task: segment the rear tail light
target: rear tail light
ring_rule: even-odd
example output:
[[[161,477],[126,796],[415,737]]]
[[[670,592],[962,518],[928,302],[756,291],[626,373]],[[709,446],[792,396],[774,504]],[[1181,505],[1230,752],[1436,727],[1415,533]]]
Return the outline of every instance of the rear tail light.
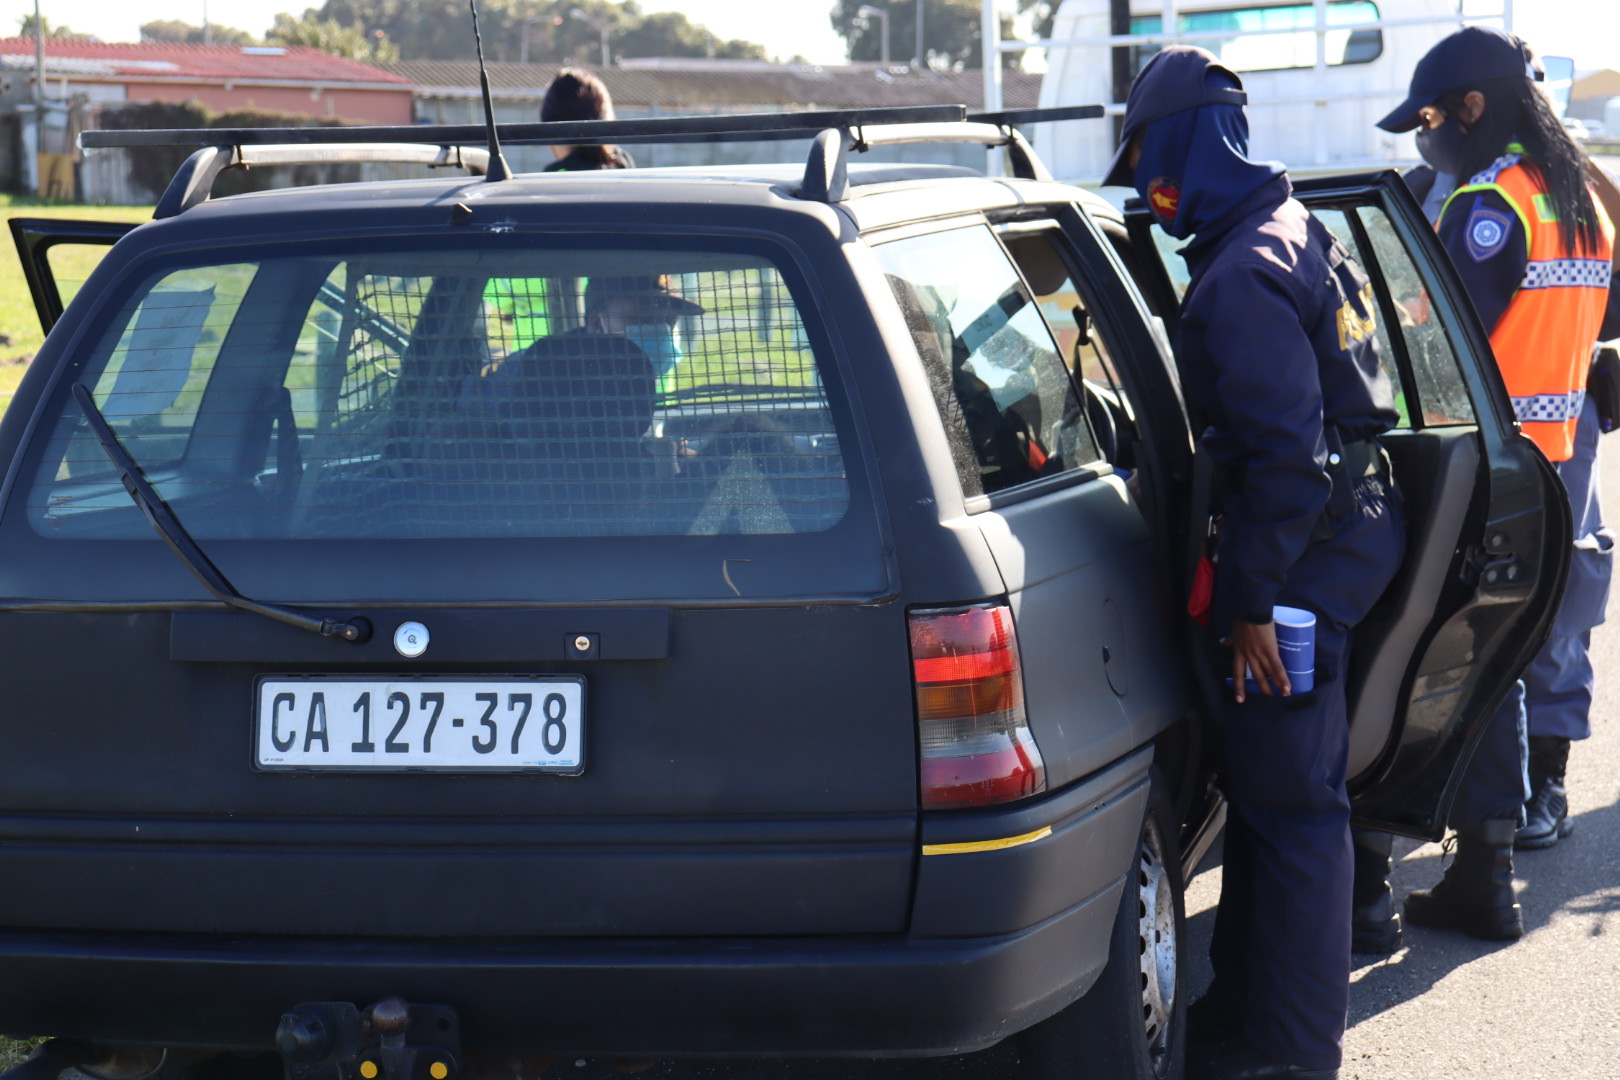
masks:
[[[1045,790],[1045,767],[1028,726],[1024,705],[1020,661],[1010,607],[1003,603],[986,603],[963,607],[912,611],[909,622],[921,756],[921,802],[928,809],[990,805],[1023,798]]]

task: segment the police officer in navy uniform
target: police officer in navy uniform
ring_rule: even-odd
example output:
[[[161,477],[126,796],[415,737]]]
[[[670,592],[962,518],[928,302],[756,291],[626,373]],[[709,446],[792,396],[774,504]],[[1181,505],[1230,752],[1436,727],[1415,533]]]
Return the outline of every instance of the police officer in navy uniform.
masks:
[[[1295,200],[1282,166],[1246,158],[1248,131],[1240,79],[1203,49],[1174,45],[1145,65],[1129,93],[1120,149],[1105,182],[1134,186],[1166,233],[1192,241],[1181,251],[1191,273],[1176,337],[1177,362],[1188,403],[1208,421],[1201,445],[1218,468],[1221,495],[1211,646],[1233,678],[1231,700],[1216,719],[1229,809],[1221,898],[1211,950],[1216,984],[1189,1012],[1190,1077],[1241,1080],[1282,1077],[1334,1080],[1338,1075],[1349,991],[1351,846],[1346,782],[1348,727],[1344,685],[1350,634],[1393,578],[1405,547],[1403,517],[1377,437],[1398,421],[1391,388],[1379,367],[1371,288],[1342,245]],[[1296,694],[1280,659],[1271,612],[1280,603],[1316,614],[1316,688]]]
[[[1573,142],[1535,84],[1540,74],[1525,43],[1495,28],[1471,25],[1442,39],[1416,64],[1408,98],[1378,124],[1389,132],[1417,131],[1417,147],[1435,171],[1459,178],[1438,208],[1437,229],[1490,339],[1516,419],[1560,471],[1577,531],[1569,582],[1547,644],[1484,728],[1452,807],[1449,822],[1457,831],[1456,857],[1435,887],[1410,893],[1404,906],[1409,923],[1494,940],[1516,940],[1525,928],[1513,888],[1513,848],[1549,848],[1570,832],[1563,778],[1570,740],[1588,737],[1593,674],[1587,651],[1591,627],[1603,620],[1614,540],[1601,521],[1594,472],[1599,432],[1596,403],[1584,395],[1593,344],[1602,332],[1613,266],[1613,226],[1587,186],[1585,153]],[[1365,952],[1391,951],[1400,941],[1399,925],[1387,900],[1388,844],[1375,854],[1364,840],[1358,844],[1354,931]]]

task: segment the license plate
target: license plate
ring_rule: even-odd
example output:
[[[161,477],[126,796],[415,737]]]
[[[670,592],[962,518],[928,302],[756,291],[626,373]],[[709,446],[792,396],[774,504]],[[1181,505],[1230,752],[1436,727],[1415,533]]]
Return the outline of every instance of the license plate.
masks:
[[[262,770],[377,772],[381,771],[542,772],[577,775],[583,771],[584,679],[578,676],[464,678],[436,677],[314,677],[268,676],[258,681],[255,732],[255,763]]]

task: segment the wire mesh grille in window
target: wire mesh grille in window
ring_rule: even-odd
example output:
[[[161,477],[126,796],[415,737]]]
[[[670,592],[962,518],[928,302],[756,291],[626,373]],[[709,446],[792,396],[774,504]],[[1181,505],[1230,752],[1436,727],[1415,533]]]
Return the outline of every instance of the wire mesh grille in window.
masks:
[[[775,266],[759,258],[711,253],[551,253],[533,260],[419,253],[339,260],[290,259],[169,274],[129,306],[93,361],[96,402],[159,491],[198,537],[415,538],[794,533],[825,530],[840,520],[849,504],[845,465],[818,363],[798,307]],[[36,526],[49,535],[132,535],[142,531],[97,444],[69,404],[29,501]]]

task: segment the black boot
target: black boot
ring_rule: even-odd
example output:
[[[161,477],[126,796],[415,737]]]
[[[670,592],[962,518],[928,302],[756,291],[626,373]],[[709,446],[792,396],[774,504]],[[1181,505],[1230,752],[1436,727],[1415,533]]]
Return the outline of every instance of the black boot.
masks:
[[[1515,846],[1518,850],[1551,848],[1573,831],[1574,825],[1568,818],[1567,794],[1564,779],[1570,745],[1569,739],[1553,736],[1531,736],[1529,741],[1532,796],[1526,807],[1527,824],[1516,831]]]
[[[1392,868],[1391,854],[1393,837],[1387,833],[1353,829],[1354,859],[1352,906],[1352,953],[1388,957],[1401,947],[1402,927],[1388,879]]]
[[[1454,930],[1485,940],[1516,940],[1523,935],[1522,912],[1513,895],[1513,846],[1517,823],[1509,819],[1486,821],[1480,828],[1459,830],[1455,857],[1442,879],[1432,890],[1417,890],[1407,896],[1405,907],[1406,918],[1411,924],[1435,929]]]

